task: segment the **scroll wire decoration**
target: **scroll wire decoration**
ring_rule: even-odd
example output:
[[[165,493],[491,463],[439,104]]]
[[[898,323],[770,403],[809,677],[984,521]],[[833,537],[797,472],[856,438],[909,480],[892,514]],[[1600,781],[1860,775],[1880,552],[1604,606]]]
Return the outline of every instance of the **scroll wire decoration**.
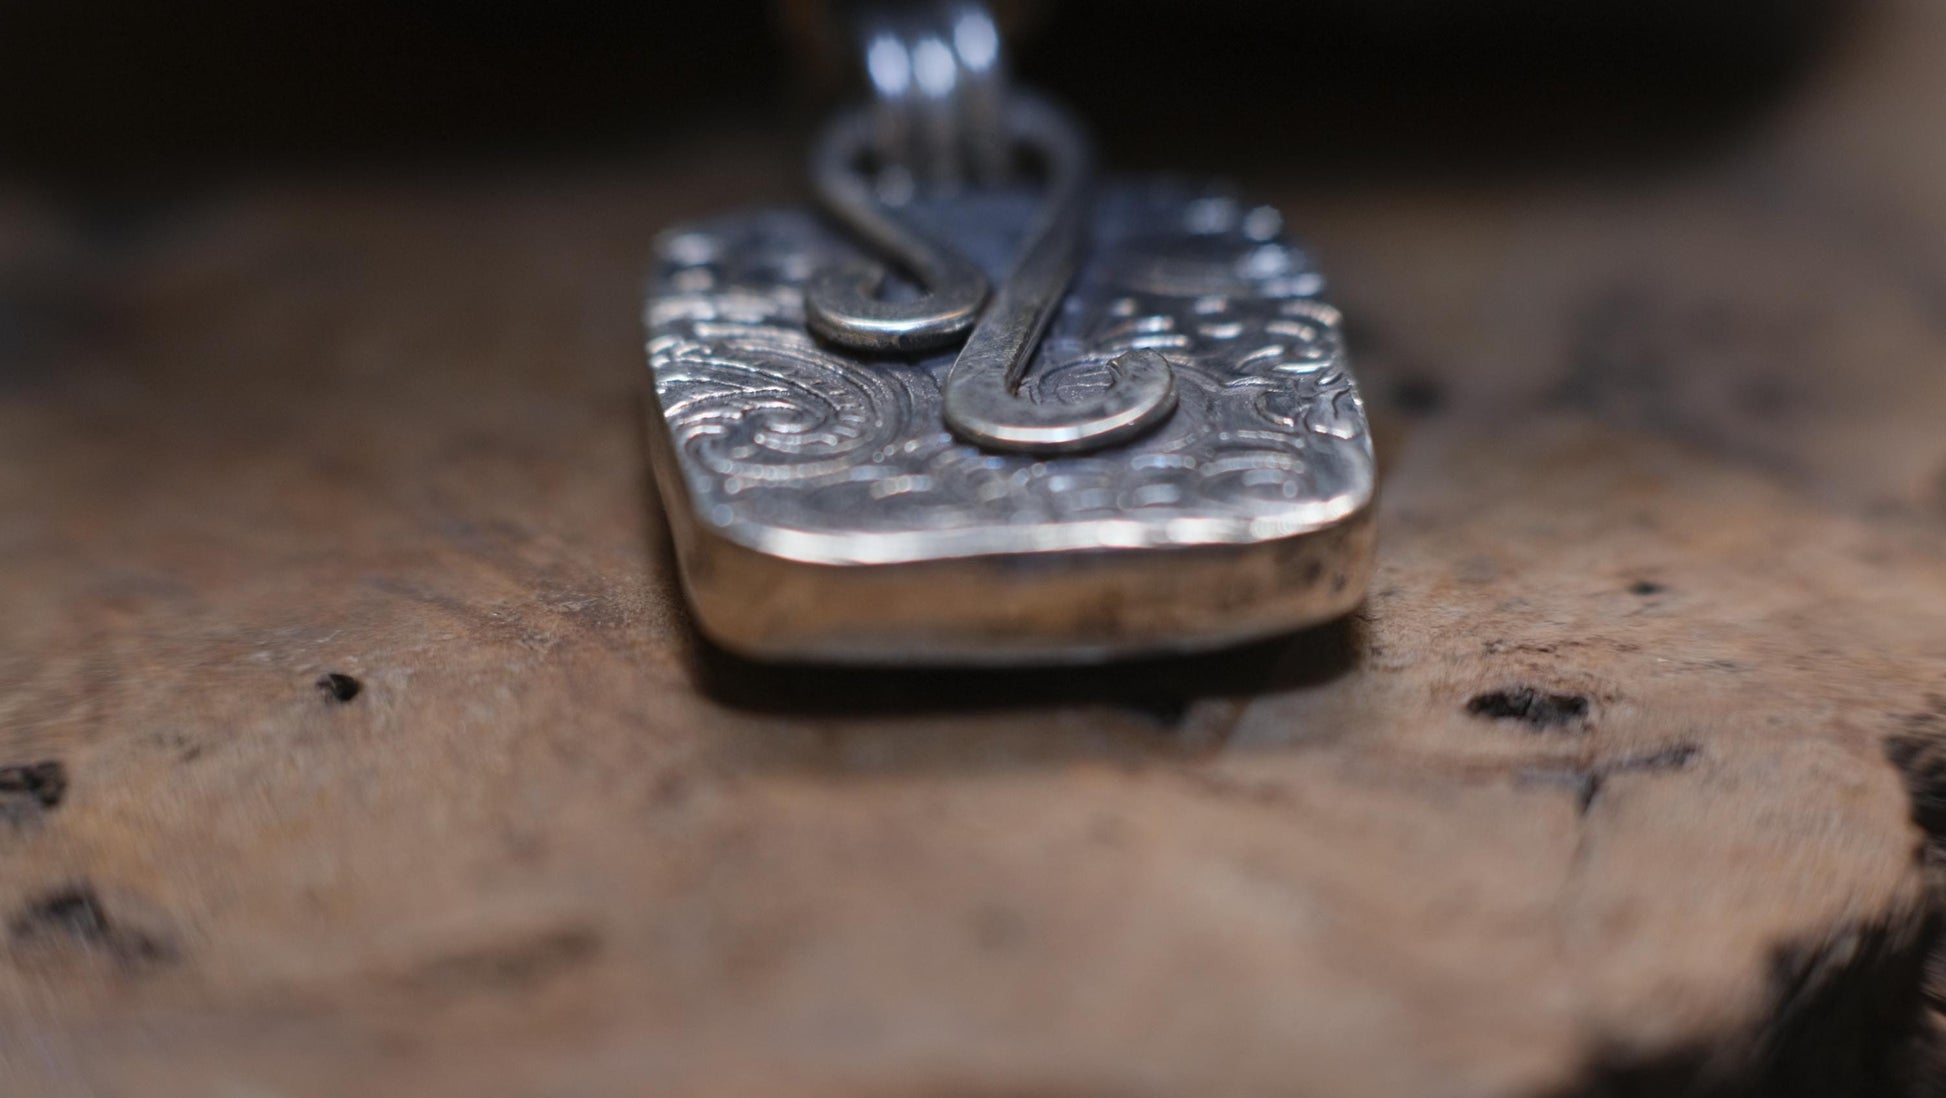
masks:
[[[1019,392],[1028,365],[1080,264],[1091,208],[1093,157],[1078,126],[1045,100],[998,88],[997,43],[982,10],[964,5],[951,10],[952,49],[942,35],[923,33],[902,40],[886,30],[867,32],[867,65],[880,97],[877,108],[840,112],[815,145],[811,166],[814,189],[829,213],[880,259],[858,258],[817,271],[805,290],[806,323],[817,336],[850,349],[876,353],[911,353],[965,342],[944,384],[942,415],[950,431],[983,448],[1026,453],[1084,452],[1124,442],[1158,425],[1174,411],[1177,395],[1172,366],[1154,349],[1133,350],[1109,362],[1110,386],[1095,398],[1075,403],[1039,403]],[[970,117],[965,142],[980,176],[991,179],[1020,150],[1044,166],[1048,198],[1006,280],[993,289],[982,271],[960,253],[906,223],[879,194],[911,188],[913,169],[958,183],[954,112]],[[909,302],[884,298],[888,261],[917,283],[921,295]],[[934,138],[915,142],[886,119],[910,121],[915,114],[933,123]],[[915,90],[931,108],[914,112],[904,102]],[[873,179],[865,167],[875,154],[887,178]]]

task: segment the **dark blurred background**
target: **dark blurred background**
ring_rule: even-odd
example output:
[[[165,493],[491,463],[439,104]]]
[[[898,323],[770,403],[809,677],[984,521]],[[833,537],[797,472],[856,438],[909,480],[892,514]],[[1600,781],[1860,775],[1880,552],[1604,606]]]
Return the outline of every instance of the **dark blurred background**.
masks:
[[[732,120],[808,124],[847,65],[815,33],[826,7],[814,0],[415,2],[352,0],[329,4],[155,3],[150,0],[16,0],[0,18],[0,171],[66,186],[116,190],[166,178],[383,160],[446,161],[652,150],[659,139]],[[1548,0],[1034,0],[1000,4],[1019,75],[1070,99],[1099,127],[1112,158],[1128,166],[1276,167],[1307,172],[1523,171],[1685,154],[1707,146],[1766,106],[1839,34],[1858,5],[1839,0],[1636,0],[1627,3]]]

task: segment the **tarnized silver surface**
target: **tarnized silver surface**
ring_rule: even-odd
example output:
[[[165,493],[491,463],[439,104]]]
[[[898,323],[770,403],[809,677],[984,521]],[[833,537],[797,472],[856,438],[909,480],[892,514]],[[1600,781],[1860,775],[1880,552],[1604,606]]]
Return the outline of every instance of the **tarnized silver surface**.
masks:
[[[858,253],[808,213],[775,211],[730,215],[666,233],[659,241],[647,311],[654,390],[695,522],[736,544],[795,562],[860,565],[1067,551],[1253,544],[1321,530],[1364,509],[1374,491],[1374,463],[1365,414],[1345,360],[1337,312],[1319,298],[1324,285],[1305,252],[1283,240],[1277,212],[1172,183],[1104,187],[1095,204],[1087,256],[1028,369],[1022,392],[1031,399],[1088,401],[1109,387],[1108,361],[1133,350],[1160,351],[1174,368],[1178,408],[1156,431],[1109,450],[1055,457],[992,453],[957,440],[942,422],[941,389],[955,356],[951,350],[915,359],[863,357],[819,341],[806,329],[804,286],[814,271]],[[947,199],[914,201],[905,213],[1001,279],[1037,212],[1039,197],[1028,191],[969,191]]]

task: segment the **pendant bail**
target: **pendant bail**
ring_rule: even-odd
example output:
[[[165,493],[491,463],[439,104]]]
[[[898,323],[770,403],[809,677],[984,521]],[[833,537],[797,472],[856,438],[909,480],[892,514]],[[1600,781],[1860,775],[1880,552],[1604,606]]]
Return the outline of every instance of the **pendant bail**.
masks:
[[[969,182],[993,185],[1009,175],[1012,151],[1005,118],[1009,79],[998,27],[986,5],[970,0],[868,7],[858,13],[854,25],[868,83],[873,90],[874,147],[888,199],[897,199],[900,186],[923,185],[944,190]]]

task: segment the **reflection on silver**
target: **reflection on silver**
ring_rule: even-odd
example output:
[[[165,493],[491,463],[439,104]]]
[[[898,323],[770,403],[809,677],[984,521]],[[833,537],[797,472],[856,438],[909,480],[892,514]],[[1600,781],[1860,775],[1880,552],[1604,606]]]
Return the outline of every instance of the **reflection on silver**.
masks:
[[[951,38],[960,67],[957,79],[961,89],[958,99],[962,117],[962,142],[970,159],[974,181],[990,185],[1004,180],[1011,166],[1003,118],[1003,105],[1007,96],[1008,76],[1003,61],[998,29],[982,4],[968,3],[958,5],[951,17]]]
[[[1020,395],[1040,406],[1085,405],[1120,387],[1110,363],[1141,364],[1168,355],[1177,411],[1150,431],[1116,446],[1055,457],[996,452],[956,438],[944,406],[957,369],[949,351],[898,364],[832,347],[809,331],[806,286],[854,246],[811,217],[786,211],[736,215],[673,231],[661,238],[647,315],[657,414],[651,428],[657,471],[693,604],[704,630],[738,650],[780,658],[891,662],[1071,660],[1223,644],[1334,617],[1357,603],[1370,570],[1373,457],[1364,412],[1345,360],[1338,319],[1306,254],[1281,238],[1276,212],[1242,205],[1226,192],[1151,183],[1105,187],[1094,204],[1077,274],[1028,359]],[[987,188],[917,199],[900,212],[914,231],[961,255],[987,280],[1004,270],[1045,215],[1034,192]]]
[[[876,159],[895,177],[938,186],[956,186],[968,180],[988,185],[1003,180],[1012,165],[1002,117],[1008,82],[998,30],[983,4],[965,2],[909,6],[901,9],[868,11],[856,32],[863,49],[866,77],[874,92],[871,147]]]

